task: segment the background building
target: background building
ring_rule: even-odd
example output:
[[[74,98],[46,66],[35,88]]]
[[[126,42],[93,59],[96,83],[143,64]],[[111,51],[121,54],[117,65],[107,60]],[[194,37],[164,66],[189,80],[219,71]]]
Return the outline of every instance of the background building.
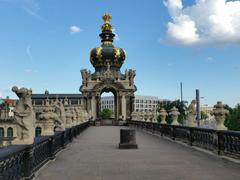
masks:
[[[160,99],[156,96],[151,96],[135,95],[134,105],[134,109],[136,112],[143,111],[145,112],[150,111],[155,111],[157,108],[159,102],[165,102],[170,101],[165,99]],[[113,111],[114,113],[114,97],[112,96],[104,96],[106,97],[101,97],[101,110],[105,109],[109,109]]]

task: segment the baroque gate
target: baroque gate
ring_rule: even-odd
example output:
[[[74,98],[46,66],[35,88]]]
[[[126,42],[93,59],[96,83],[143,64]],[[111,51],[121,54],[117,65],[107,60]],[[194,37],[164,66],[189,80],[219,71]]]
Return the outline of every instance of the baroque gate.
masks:
[[[90,61],[95,69],[94,73],[85,69],[81,70],[82,80],[82,84],[80,90],[85,100],[86,106],[88,111],[91,115],[94,120],[99,119],[100,117],[100,104],[101,94],[104,92],[112,92],[114,96],[115,114],[115,120],[117,123],[121,120],[125,121],[131,118],[131,114],[134,109],[134,93],[137,89],[134,83],[134,78],[136,74],[134,70],[130,69],[125,71],[123,74],[120,69],[126,57],[125,51],[122,48],[114,47],[113,42],[115,35],[112,31],[112,26],[110,23],[111,16],[107,13],[103,15],[104,24],[101,26],[102,32],[99,36],[100,36],[102,44],[98,47],[91,50],[90,55]]]

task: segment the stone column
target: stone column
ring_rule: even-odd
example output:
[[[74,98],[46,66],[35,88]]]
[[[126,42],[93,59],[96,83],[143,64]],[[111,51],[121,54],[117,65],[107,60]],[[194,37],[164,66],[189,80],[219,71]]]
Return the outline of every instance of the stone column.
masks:
[[[224,108],[224,106],[221,101],[218,101],[216,105],[214,106],[214,110],[210,113],[213,115],[214,115],[216,122],[216,129],[219,130],[229,130],[227,129],[229,128],[225,127],[224,122],[227,114],[228,116],[229,112],[228,110]]]
[[[96,100],[95,96],[92,96],[91,102],[91,106],[92,116],[94,120],[97,118],[96,110],[97,108],[96,104]]]
[[[127,117],[126,110],[126,99],[125,95],[122,95],[121,102],[122,108],[121,106],[122,112],[122,120],[126,120],[126,115]]]

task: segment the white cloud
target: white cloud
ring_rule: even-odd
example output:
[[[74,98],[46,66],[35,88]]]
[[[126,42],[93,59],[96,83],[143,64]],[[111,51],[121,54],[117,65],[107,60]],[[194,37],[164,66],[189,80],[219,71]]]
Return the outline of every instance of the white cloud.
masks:
[[[207,57],[207,61],[209,62],[213,61],[213,57]]]
[[[231,1],[223,0],[196,0],[194,5],[183,7],[182,0],[167,0],[163,3],[168,9],[169,13],[171,17],[171,22],[168,22],[167,29],[168,39],[176,43],[187,44],[197,44],[220,43],[231,43],[240,42],[240,0]]]
[[[72,33],[72,34],[81,32],[83,30],[79,27],[74,25],[72,26],[70,26],[69,31],[70,29],[70,33]]]
[[[23,70],[27,73],[38,73],[39,71],[38,70],[28,69]]]
[[[33,58],[31,52],[31,46],[29,44],[26,49],[26,53],[30,60],[34,59]]]
[[[23,10],[29,15],[37,18],[43,21],[47,21],[44,18],[39,15],[40,10],[40,6],[38,0],[24,0],[22,1],[23,5]]]

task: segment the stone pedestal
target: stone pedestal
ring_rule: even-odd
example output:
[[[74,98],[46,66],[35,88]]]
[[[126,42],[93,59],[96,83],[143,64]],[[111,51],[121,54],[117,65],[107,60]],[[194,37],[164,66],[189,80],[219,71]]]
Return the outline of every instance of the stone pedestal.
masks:
[[[120,138],[119,149],[137,149],[138,147],[138,145],[136,143],[136,133],[134,129],[120,129]]]

